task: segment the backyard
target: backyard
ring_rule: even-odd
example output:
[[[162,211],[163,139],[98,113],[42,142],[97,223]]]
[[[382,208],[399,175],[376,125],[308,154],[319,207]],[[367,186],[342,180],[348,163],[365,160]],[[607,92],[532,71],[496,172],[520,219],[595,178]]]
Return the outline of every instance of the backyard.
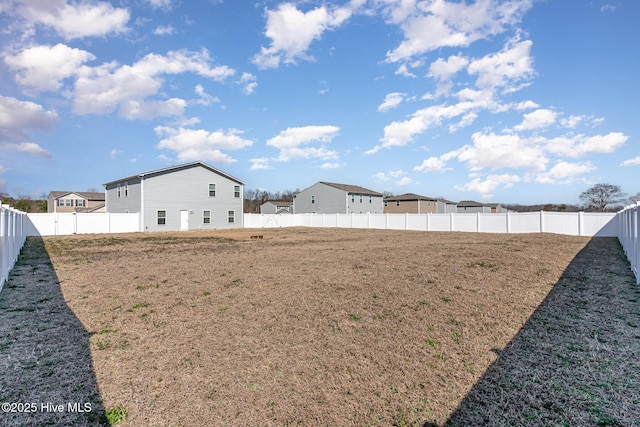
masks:
[[[93,425],[121,420],[121,425],[274,425],[428,426],[433,425],[587,425],[618,426],[640,425],[640,293],[617,240],[546,234],[497,234],[338,229],[286,228],[198,232],[97,235],[30,238],[0,298],[0,402],[37,402],[35,413],[0,413],[0,425],[60,424]],[[45,411],[42,402],[90,404],[90,411]]]

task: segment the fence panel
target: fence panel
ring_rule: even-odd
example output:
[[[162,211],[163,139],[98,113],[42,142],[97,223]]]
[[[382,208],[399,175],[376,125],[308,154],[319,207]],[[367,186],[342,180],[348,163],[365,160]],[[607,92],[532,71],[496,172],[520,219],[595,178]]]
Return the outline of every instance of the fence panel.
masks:
[[[27,222],[25,213],[11,208],[5,205],[0,207],[0,291],[1,291],[17,259],[26,239]]]
[[[466,232],[478,232],[478,215],[471,213],[461,213],[459,214],[453,215],[453,231]]]
[[[509,213],[478,213],[478,232],[495,233],[508,233],[507,225],[508,217]]]
[[[525,213],[509,214],[509,233],[536,233],[541,232],[541,212],[529,212]]]
[[[441,214],[428,214],[428,226],[427,231],[452,231],[452,218],[457,214],[446,213]]]

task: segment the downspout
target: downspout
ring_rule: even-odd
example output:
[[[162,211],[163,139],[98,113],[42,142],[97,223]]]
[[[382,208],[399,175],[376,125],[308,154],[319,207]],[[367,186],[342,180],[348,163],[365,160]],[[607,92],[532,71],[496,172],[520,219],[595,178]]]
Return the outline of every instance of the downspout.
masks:
[[[144,176],[140,174],[141,197],[140,220],[140,231],[143,232],[145,231],[144,222],[145,215],[144,206]]]

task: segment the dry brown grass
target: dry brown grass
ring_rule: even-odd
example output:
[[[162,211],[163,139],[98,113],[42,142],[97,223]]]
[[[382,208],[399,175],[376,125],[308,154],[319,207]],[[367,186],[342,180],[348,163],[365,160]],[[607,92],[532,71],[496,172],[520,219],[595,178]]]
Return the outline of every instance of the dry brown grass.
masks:
[[[460,425],[548,425],[556,423],[614,425],[639,420],[638,295],[615,240],[552,235],[513,235],[297,228],[183,233],[55,237],[44,239],[67,305],[91,335],[89,345],[97,386],[106,409],[122,404],[129,413],[124,425],[422,425],[426,423]],[[585,395],[580,385],[591,372],[602,379],[592,387],[603,390],[595,399]],[[622,377],[607,374],[615,368],[618,345],[624,345],[627,361]],[[632,393],[621,409],[606,396],[621,379],[626,382],[612,394],[617,398]],[[615,298],[619,320],[612,326],[606,304]],[[586,366],[585,372],[565,383],[563,378]],[[594,255],[589,248],[595,244],[606,247]]]

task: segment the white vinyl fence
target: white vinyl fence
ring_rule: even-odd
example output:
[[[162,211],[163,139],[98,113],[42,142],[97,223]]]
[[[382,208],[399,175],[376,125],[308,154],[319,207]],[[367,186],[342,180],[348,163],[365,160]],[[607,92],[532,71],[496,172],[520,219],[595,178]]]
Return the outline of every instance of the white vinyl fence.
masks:
[[[26,225],[28,221],[25,213],[11,208],[3,204],[0,208],[0,291],[8,278],[9,273],[13,267],[18,257],[26,238]]]
[[[618,224],[617,223],[618,233],[618,238],[631,265],[631,268],[635,275],[637,284],[640,284],[640,238],[639,234],[640,220],[640,201],[635,205],[629,206],[617,214]]]
[[[41,236],[83,234],[114,233],[140,232],[140,215],[136,213],[55,213],[28,213],[29,224],[27,232],[27,236]]]
[[[389,229],[396,230],[481,232],[494,233],[536,233],[543,232],[583,236],[618,237],[616,213],[586,213],[582,212],[566,213],[544,212],[532,212],[530,213],[470,213],[426,214],[300,214],[288,215],[266,214],[244,214],[244,224],[245,228],[264,228],[297,226],[351,228]]]

